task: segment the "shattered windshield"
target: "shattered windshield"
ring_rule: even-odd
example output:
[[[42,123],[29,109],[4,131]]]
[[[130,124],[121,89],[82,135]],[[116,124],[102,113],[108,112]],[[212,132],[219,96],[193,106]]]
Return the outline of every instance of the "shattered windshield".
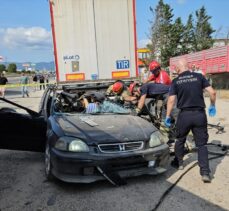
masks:
[[[117,104],[107,100],[103,101],[103,103],[97,105],[96,109],[91,111],[87,112],[88,109],[86,109],[86,113],[114,113],[125,114],[129,114],[130,112],[130,110],[126,108],[125,108],[121,105]],[[90,104],[89,105],[90,107]]]

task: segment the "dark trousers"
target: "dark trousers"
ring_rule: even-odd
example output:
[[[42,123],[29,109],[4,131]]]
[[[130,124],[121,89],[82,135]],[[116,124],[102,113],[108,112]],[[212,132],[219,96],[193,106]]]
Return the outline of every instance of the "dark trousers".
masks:
[[[42,86],[44,90],[45,89],[45,85],[43,81],[42,84],[40,81],[40,90],[42,90]]]
[[[204,110],[184,110],[179,113],[176,125],[177,129],[177,140],[175,144],[175,156],[178,160],[179,164],[183,164],[184,148],[185,143],[187,135],[190,131],[191,130],[193,134],[196,146],[198,149],[198,162],[200,169],[200,173],[201,175],[210,173],[208,157],[208,153],[206,145],[208,141],[207,120],[206,114]]]

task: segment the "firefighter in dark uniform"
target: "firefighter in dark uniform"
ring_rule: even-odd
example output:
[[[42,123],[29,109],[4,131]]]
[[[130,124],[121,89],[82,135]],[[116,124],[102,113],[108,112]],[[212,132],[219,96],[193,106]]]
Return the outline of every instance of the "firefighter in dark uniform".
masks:
[[[215,90],[211,87],[209,83],[201,74],[190,72],[187,67],[188,67],[187,62],[184,58],[178,61],[176,68],[178,75],[178,77],[173,80],[169,93],[169,96],[167,106],[167,110],[165,124],[168,128],[171,124],[170,116],[173,106],[177,97],[177,106],[180,110],[176,125],[177,129],[177,140],[175,144],[175,158],[173,162],[177,164],[178,169],[182,170],[183,168],[184,145],[186,140],[186,137],[191,130],[193,134],[196,145],[198,149],[198,162],[200,169],[200,173],[202,177],[203,182],[211,182],[207,148],[206,145],[208,141],[207,121],[207,117],[205,111],[205,104],[203,94],[203,90],[205,90],[209,93],[210,97],[210,102],[211,104],[208,110],[210,116],[215,116],[216,112],[215,105],[216,98],[216,94]]]
[[[138,97],[139,99],[137,108],[135,110],[137,115],[138,114],[139,114],[144,106],[146,98],[158,98],[160,97],[164,101],[167,97],[167,95],[169,91],[170,86],[165,84],[157,83],[148,83],[144,84],[141,86],[137,83],[134,83],[130,84],[129,90],[132,95]]]

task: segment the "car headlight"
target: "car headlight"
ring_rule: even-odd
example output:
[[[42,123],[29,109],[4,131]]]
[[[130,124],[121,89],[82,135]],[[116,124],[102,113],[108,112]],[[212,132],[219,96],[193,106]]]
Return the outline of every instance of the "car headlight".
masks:
[[[149,147],[152,147],[150,148],[158,146],[164,143],[165,142],[164,139],[163,135],[158,131],[154,132],[153,134],[151,134],[149,143]]]
[[[77,140],[73,140],[69,145],[68,150],[72,152],[89,152],[89,148],[88,147],[84,142],[79,139],[75,139]]]
[[[59,150],[65,151],[78,152],[89,152],[89,147],[81,140],[76,138],[70,137],[63,137],[59,138],[55,144],[55,148]]]
[[[60,138],[59,138],[55,144],[55,148],[59,150],[65,151],[69,150],[67,149],[68,141],[65,139],[68,137],[62,137]]]

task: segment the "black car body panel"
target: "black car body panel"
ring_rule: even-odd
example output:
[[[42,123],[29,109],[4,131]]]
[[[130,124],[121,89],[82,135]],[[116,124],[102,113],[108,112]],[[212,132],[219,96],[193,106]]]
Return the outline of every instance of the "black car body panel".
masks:
[[[163,143],[163,145],[153,148],[136,152],[125,153],[121,154],[98,154],[94,153],[90,154],[86,153],[74,154],[76,153],[63,152],[53,149],[51,151],[51,161],[53,165],[52,171],[55,176],[63,181],[67,182],[82,183],[88,183],[93,182],[99,180],[104,180],[104,178],[97,169],[97,167],[106,166],[109,170],[109,171],[118,173],[122,177],[130,177],[137,176],[145,174],[152,175],[163,173],[166,171],[167,164],[169,157],[169,150],[167,145]],[[151,167],[149,166],[149,162],[154,162],[155,164]]]
[[[0,110],[0,135],[1,133],[0,142],[0,149],[4,149],[17,150],[27,151],[44,152],[45,148],[46,136],[46,131],[47,127],[43,117],[36,114],[35,116],[31,116],[31,114],[24,114],[16,112],[14,109],[2,108]]]
[[[148,140],[151,134],[157,130],[153,127],[148,122],[137,116],[125,115],[117,115],[107,114],[103,115],[101,114],[99,115],[69,115],[55,116],[56,122],[63,131],[66,136],[76,137],[81,139],[85,141],[89,145],[96,143],[110,143],[119,142],[136,141],[140,141],[138,140],[144,141]],[[96,126],[92,126],[86,122],[88,119],[93,122],[97,124]],[[83,120],[86,119],[86,121]]]

